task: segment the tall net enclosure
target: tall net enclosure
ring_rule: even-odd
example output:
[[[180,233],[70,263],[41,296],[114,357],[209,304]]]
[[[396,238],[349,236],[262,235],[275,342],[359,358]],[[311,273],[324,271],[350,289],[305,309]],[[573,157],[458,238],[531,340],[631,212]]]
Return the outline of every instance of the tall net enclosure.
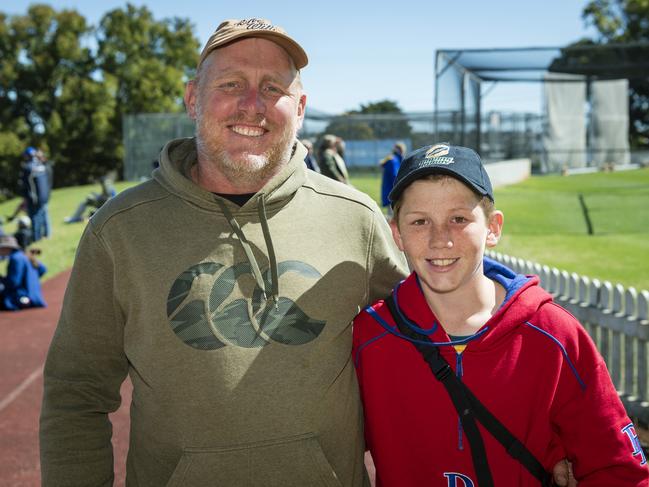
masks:
[[[649,76],[649,43],[632,44],[576,45],[563,48],[554,47],[495,49],[440,50],[435,53],[435,112],[437,137],[471,147],[479,151],[487,162],[507,158],[530,158],[536,171],[548,172],[593,170],[604,167],[625,166],[647,159],[647,151],[632,152],[629,142],[629,80],[647,80]],[[504,111],[497,108],[486,111],[483,107],[495,85],[511,87],[516,83],[539,84],[540,111],[511,113],[503,117]]]

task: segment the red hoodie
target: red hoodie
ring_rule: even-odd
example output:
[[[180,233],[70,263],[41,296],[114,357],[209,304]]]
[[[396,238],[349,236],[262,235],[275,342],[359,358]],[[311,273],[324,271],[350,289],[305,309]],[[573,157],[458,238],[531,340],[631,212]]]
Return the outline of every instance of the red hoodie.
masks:
[[[502,265],[485,258],[485,274],[505,286],[508,295],[501,307],[479,331],[467,340],[464,352],[458,353],[426,303],[416,276],[412,274],[395,289],[398,306],[405,317],[430,333],[429,339],[440,344],[441,354],[478,398],[536,457],[550,471],[556,462],[566,456],[570,459],[580,487],[649,486],[649,472],[638,438],[611,381],[605,364],[586,331],[571,314],[553,302],[551,296],[538,285],[538,278],[517,275]],[[435,379],[420,353],[400,334],[383,301],[379,301],[356,316],[353,331],[353,353],[364,406],[366,440],[377,469],[377,487],[439,486],[444,487],[478,487],[467,438],[460,427],[458,416],[443,385]],[[480,426],[495,486],[538,486],[539,482],[519,463],[510,457],[498,441]]]

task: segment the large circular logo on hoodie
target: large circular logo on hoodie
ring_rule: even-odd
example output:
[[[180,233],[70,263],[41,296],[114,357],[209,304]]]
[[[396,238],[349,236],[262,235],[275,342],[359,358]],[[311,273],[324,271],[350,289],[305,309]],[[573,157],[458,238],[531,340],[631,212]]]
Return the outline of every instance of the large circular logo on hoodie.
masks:
[[[172,330],[186,344],[201,350],[215,350],[228,345],[246,348],[260,348],[273,341],[286,345],[302,345],[315,339],[322,331],[326,322],[310,318],[293,300],[282,296],[276,301],[264,299],[262,290],[256,286],[251,298],[228,299],[233,292],[238,278],[251,272],[250,263],[244,262],[229,267],[213,262],[205,262],[191,267],[180,274],[171,287],[167,300],[167,314]],[[309,264],[297,261],[287,261],[278,264],[278,277],[289,272],[294,272],[305,278],[317,281],[322,275]],[[262,276],[270,289],[270,270]]]

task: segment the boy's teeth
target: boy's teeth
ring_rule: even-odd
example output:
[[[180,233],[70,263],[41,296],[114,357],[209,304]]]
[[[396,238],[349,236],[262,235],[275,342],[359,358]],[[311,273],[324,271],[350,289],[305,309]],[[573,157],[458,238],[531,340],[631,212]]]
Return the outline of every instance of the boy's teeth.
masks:
[[[264,129],[260,128],[244,126],[235,126],[237,125],[231,127],[234,132],[240,135],[256,137],[264,134]]]
[[[455,262],[455,259],[431,259],[431,263],[434,265],[439,266],[447,266]]]

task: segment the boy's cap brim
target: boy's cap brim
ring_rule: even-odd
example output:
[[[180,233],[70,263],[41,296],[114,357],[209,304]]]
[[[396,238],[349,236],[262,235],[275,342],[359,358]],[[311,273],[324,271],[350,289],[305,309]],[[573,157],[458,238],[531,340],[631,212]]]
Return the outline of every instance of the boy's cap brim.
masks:
[[[277,44],[281,47],[289,54],[298,70],[302,68],[308,64],[308,58],[303,48],[284,31],[281,27],[275,26],[267,19],[262,19],[253,18],[240,20],[234,19],[223,21],[217,28],[207,42],[201,53],[198,64],[198,68],[213,50],[240,39],[248,37],[254,37],[267,39]]]
[[[489,177],[478,154],[471,149],[447,144],[438,144],[420,148],[407,156],[403,161],[397,175],[394,186],[388,197],[392,204],[399,199],[406,187],[416,180],[431,174],[445,174],[460,180],[476,192],[494,201],[493,190]]]

